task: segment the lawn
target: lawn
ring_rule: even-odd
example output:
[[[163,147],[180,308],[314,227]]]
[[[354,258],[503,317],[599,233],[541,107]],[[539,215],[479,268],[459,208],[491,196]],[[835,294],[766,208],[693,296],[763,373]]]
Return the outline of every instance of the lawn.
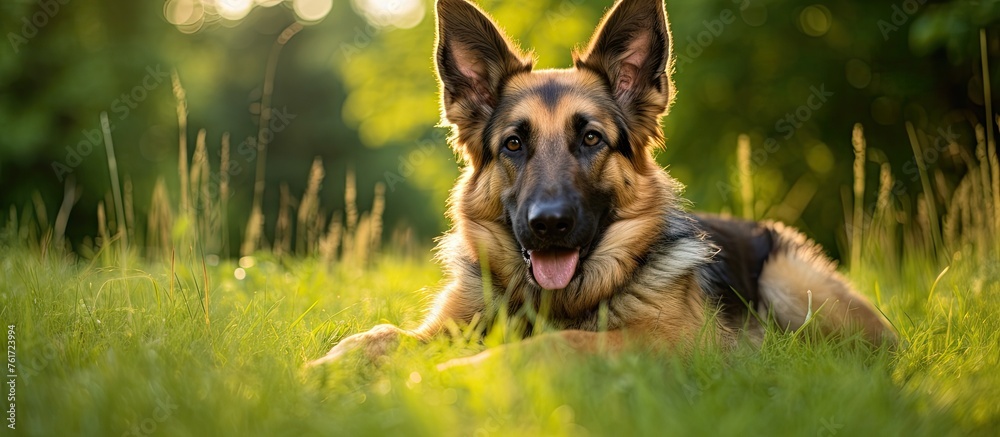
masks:
[[[502,357],[474,367],[436,371],[435,364],[483,349],[483,342],[461,341],[406,346],[378,369],[352,360],[318,370],[304,371],[303,362],[320,356],[344,336],[384,322],[410,327],[417,323],[441,279],[439,269],[430,262],[383,255],[367,267],[325,263],[313,258],[279,258],[263,255],[230,261],[179,253],[171,261],[152,262],[131,256],[122,270],[118,256],[81,259],[21,242],[8,230],[0,244],[2,320],[15,344],[16,434],[46,436],[69,435],[689,435],[994,435],[1000,427],[1000,286],[998,265],[958,254],[945,263],[909,259],[897,272],[870,266],[851,275],[857,285],[876,301],[902,334],[899,348],[872,350],[855,339],[807,341],[801,336],[772,333],[761,348],[744,347],[727,354],[705,349],[686,359],[637,351],[613,357],[574,357],[558,360],[527,356]],[[504,341],[490,337],[486,345]]]

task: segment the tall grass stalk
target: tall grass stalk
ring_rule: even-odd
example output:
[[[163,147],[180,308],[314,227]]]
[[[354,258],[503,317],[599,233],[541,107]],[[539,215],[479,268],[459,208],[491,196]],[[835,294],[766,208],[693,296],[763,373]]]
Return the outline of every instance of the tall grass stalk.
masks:
[[[189,180],[188,165],[187,136],[187,110],[186,92],[182,85],[178,74],[176,70],[172,70],[171,75],[172,85],[172,89],[176,102],[176,109],[178,121],[178,128],[179,132],[178,139],[178,170],[180,182],[180,207],[179,212],[183,215],[187,215],[189,206],[188,199],[189,188],[188,185]]]
[[[375,253],[381,243],[381,238],[383,230],[383,224],[382,219],[385,209],[385,186],[383,182],[377,182],[375,186],[375,191],[373,203],[371,210],[371,232],[369,238],[369,253]]]
[[[146,255],[163,261],[172,250],[172,232],[174,224],[174,217],[165,181],[161,176],[155,183],[150,202],[150,207],[147,217],[146,242]]]
[[[230,166],[230,132],[224,132],[221,141],[221,156],[218,193],[220,206],[219,213],[219,218],[221,230],[221,248],[223,253],[229,254],[229,223],[228,204],[229,198]]]
[[[866,146],[862,125],[858,123],[854,125],[852,136],[852,144],[855,156],[853,168],[854,183],[853,188],[853,216],[851,226],[851,239],[850,243],[851,253],[850,263],[852,269],[859,268],[861,259],[864,222],[864,202],[865,180]]]
[[[926,208],[926,217],[930,229],[927,229],[931,235],[933,244],[931,254],[936,250],[944,249],[941,236],[941,229],[939,225],[939,217],[937,213],[936,200],[929,179],[925,161],[924,162],[922,147],[911,122],[906,122],[906,129],[908,137],[912,147],[923,189]]]
[[[328,264],[337,259],[337,250],[341,244],[343,225],[340,218],[341,214],[339,212],[334,214],[330,221],[327,231],[320,240],[318,250],[323,264]]]
[[[100,240],[100,252],[104,254],[103,256],[107,256],[107,250],[103,250],[110,245],[110,238],[107,227],[107,220],[104,201],[99,201],[97,207],[98,236]]]
[[[346,256],[354,253],[354,246],[356,239],[358,220],[358,211],[356,202],[357,194],[355,173],[352,169],[348,169],[345,180],[345,193],[344,193],[346,217],[345,228],[345,234],[342,242],[343,246],[343,252]]]
[[[124,175],[123,192],[124,227],[128,241],[136,242],[137,241],[135,237],[136,229],[135,222],[134,199],[134,188],[131,177],[127,173]]]
[[[319,216],[319,207],[320,201],[319,194],[325,174],[320,156],[315,157],[310,170],[306,189],[302,197],[297,214],[296,245],[296,254],[315,253],[317,240],[319,236],[314,229],[314,224],[318,220],[323,221]]]
[[[993,129],[993,124],[995,115],[992,110],[992,96],[989,69],[986,29],[980,29],[980,47],[983,81],[983,86],[986,120],[988,153],[991,178],[990,190],[992,194],[994,222],[991,224],[996,243],[1000,246],[1000,163],[998,159]]]
[[[212,200],[208,191],[210,171],[206,140],[207,134],[206,129],[199,129],[196,136],[195,149],[190,168],[190,192],[191,205],[194,209],[191,217],[194,221],[195,236],[201,245],[213,248],[213,241],[217,238],[217,234],[211,230],[212,214]]]
[[[738,138],[737,145],[737,157],[739,172],[739,178],[741,190],[742,206],[742,214],[744,219],[751,220],[755,219],[754,207],[753,184],[751,161],[751,146],[749,136],[745,134],[741,134]]]
[[[32,193],[32,202],[34,207],[36,219],[39,226],[43,233],[49,227],[47,210],[43,199],[38,191]]]
[[[124,272],[127,267],[128,257],[128,240],[121,186],[119,179],[118,169],[112,141],[110,126],[106,111],[102,111],[100,118],[106,150],[112,190],[116,212],[116,218],[117,222],[116,229],[117,237],[120,241],[121,253],[121,267]]]
[[[65,232],[72,209],[81,196],[81,191],[76,183],[74,174],[70,174],[65,180],[63,200],[57,214],[54,226],[55,244],[58,249],[65,249]]]
[[[294,207],[294,200],[291,195],[287,183],[281,183],[279,189],[279,207],[277,220],[275,225],[274,240],[272,251],[278,256],[287,255],[291,253],[292,237],[292,228],[291,211]]]
[[[978,169],[978,175],[974,170],[970,170],[971,176],[978,179],[974,182],[977,194],[977,200],[985,205],[991,203],[992,199],[991,188],[991,173],[989,161],[987,154],[987,138],[985,128],[981,125],[976,125],[975,130],[976,142],[975,151],[977,163],[973,169]],[[976,223],[981,223],[984,230],[990,228],[995,221],[995,213],[993,208],[988,207],[986,208],[977,208],[974,214],[976,218]]]
[[[896,235],[897,226],[896,209],[891,197],[894,184],[894,179],[892,175],[891,166],[888,162],[884,162],[880,165],[878,194],[875,212],[872,219],[873,223],[871,227],[878,230],[870,233],[866,241],[870,244],[876,243],[876,253],[882,254],[880,260],[888,266],[898,268],[900,262],[896,257],[898,246]]]
[[[261,101],[257,140],[256,139],[257,152],[256,157],[257,161],[254,188],[254,194],[250,218],[241,250],[241,255],[246,256],[251,254],[257,249],[264,228],[264,217],[262,211],[263,194],[265,185],[266,157],[268,134],[272,112],[271,103],[278,58],[283,48],[303,27],[300,23],[296,22],[284,29],[273,45],[268,57],[264,79]]]

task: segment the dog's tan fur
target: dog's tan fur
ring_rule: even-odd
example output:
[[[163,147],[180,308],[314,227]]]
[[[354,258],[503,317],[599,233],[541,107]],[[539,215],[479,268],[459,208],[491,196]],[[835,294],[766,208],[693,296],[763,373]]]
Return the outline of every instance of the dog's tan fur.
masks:
[[[835,264],[825,257],[819,247],[800,233],[779,223],[773,223],[774,228],[778,230],[781,250],[772,255],[762,272],[760,279],[763,298],[757,310],[761,314],[773,313],[779,326],[792,330],[800,329],[811,309],[824,315],[816,319],[823,331],[832,332],[846,329],[858,329],[869,334],[870,339],[877,342],[889,340],[892,334],[885,326],[876,309],[863,297],[854,292],[846,279],[836,272]]]
[[[437,251],[449,279],[422,326],[410,332],[385,324],[345,339],[316,364],[332,361],[357,348],[373,359],[388,353],[403,335],[426,341],[442,332],[447,322],[468,323],[477,318],[487,327],[502,307],[512,314],[545,310],[545,324],[561,331],[539,335],[523,343],[527,348],[556,342],[581,351],[613,350],[631,342],[667,349],[688,349],[703,339],[731,346],[745,327],[752,338],[760,328],[753,319],[736,311],[721,315],[719,293],[750,293],[726,282],[729,271],[743,271],[738,251],[701,228],[706,223],[684,211],[680,185],[653,160],[652,151],[664,144],[659,121],[672,101],[670,38],[662,0],[621,0],[607,13],[585,51],[574,54],[574,69],[533,71],[533,59],[521,53],[482,11],[465,0],[439,0],[437,53],[444,119],[455,128],[451,143],[467,164],[452,192],[448,214],[455,227],[442,238]],[[722,221],[723,233],[741,236],[740,228],[765,237],[754,244],[769,251],[758,271],[746,260],[757,298],[751,302],[759,314],[771,314],[780,326],[797,330],[809,311],[807,290],[811,290],[813,307],[823,331],[833,333],[859,328],[872,342],[891,338],[892,333],[876,310],[841,277],[819,248],[796,231],[775,223],[729,225]],[[512,201],[567,178],[585,194],[608,204],[607,220],[572,280],[563,290],[546,291],[533,281],[511,210]],[[583,113],[589,130],[602,132],[608,145],[583,162],[572,155],[572,137],[565,127]],[[518,120],[532,126],[531,158],[525,163],[505,155],[503,138],[512,134]],[[488,266],[494,294],[484,296],[482,266]],[[709,268],[723,254],[732,260],[723,270]]]

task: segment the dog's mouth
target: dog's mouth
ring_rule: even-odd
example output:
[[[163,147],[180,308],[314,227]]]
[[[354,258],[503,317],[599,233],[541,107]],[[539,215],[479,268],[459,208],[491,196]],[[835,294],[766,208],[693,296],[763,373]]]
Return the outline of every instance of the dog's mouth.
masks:
[[[588,253],[588,248],[561,248],[553,247],[551,248],[531,250],[522,249],[522,255],[528,265],[530,277],[541,287],[548,290],[558,290],[566,288],[578,272],[582,260]]]
[[[561,241],[555,244],[527,239],[523,240],[519,239],[521,254],[528,268],[528,280],[546,290],[558,290],[565,289],[582,270],[581,265],[586,262],[592,251],[599,243],[607,226],[606,222],[609,216],[606,212],[601,214],[598,227],[588,232],[583,232],[584,236],[576,241]]]

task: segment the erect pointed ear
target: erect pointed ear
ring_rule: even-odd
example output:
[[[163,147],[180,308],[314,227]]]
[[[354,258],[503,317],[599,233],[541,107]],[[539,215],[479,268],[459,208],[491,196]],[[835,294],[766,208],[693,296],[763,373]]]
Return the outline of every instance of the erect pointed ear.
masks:
[[[631,115],[652,115],[657,117],[666,111],[672,96],[672,84],[667,69],[672,68],[670,34],[662,0],[621,0],[606,14],[584,53],[574,55],[576,68],[586,68],[606,76],[617,101]]]
[[[436,51],[436,64],[440,80],[444,114],[448,121],[458,126],[460,143],[463,137],[478,136],[476,130],[481,129],[497,104],[500,88],[507,77],[520,72],[529,72],[532,67],[532,60],[519,53],[489,17],[476,6],[464,0],[437,0],[438,29]]]

